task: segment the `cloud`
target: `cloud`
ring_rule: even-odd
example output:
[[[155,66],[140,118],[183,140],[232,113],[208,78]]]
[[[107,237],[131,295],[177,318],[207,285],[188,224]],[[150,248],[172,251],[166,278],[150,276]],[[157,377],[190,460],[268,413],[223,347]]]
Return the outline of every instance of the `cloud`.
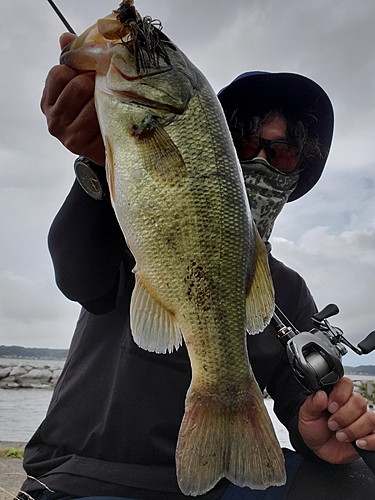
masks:
[[[38,346],[66,348],[73,331],[79,309],[78,304],[66,303],[57,290],[51,290],[47,280],[35,278],[30,280],[23,275],[17,275],[7,270],[0,275],[0,310],[1,332],[1,343],[8,345],[18,344],[31,347]]]
[[[371,331],[375,329],[375,324],[373,311],[374,305],[375,283],[372,278],[375,274],[375,227],[369,230],[361,230],[345,231],[339,234],[334,234],[331,227],[323,226],[317,226],[305,232],[296,243],[281,237],[272,237],[273,254],[285,263],[299,272],[305,279],[320,309],[329,303],[334,303],[339,306],[340,314],[331,320],[333,324],[341,327],[350,341],[356,345]],[[367,358],[358,358],[357,363],[362,364],[370,364]],[[373,354],[370,359],[375,360]]]

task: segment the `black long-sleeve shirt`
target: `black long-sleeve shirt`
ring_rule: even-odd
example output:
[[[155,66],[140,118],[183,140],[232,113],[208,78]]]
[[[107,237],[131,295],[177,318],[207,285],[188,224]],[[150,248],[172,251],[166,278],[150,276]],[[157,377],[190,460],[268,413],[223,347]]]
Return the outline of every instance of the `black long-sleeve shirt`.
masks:
[[[53,490],[76,496],[103,495],[129,497],[152,500],[185,498],[177,486],[175,466],[175,450],[178,433],[184,410],[184,401],[191,377],[190,365],[185,345],[171,354],[155,354],[140,349],[133,341],[129,324],[129,305],[134,283],[134,260],[126,245],[109,200],[97,201],[90,199],[76,182],[51,227],[49,241],[58,286],[69,299],[80,302],[83,306],[64,369],[55,389],[47,415],[26,448],[24,462],[25,471]],[[274,409],[281,422],[289,429],[291,441],[298,451],[307,452],[297,429],[298,411],[306,396],[292,373],[284,348],[276,337],[276,330],[269,325],[263,333],[247,337],[249,356],[260,389],[266,389],[274,400]],[[317,309],[304,281],[298,274],[270,256],[270,266],[278,306],[300,331],[312,329],[310,318]],[[202,498],[215,500],[221,496],[227,483],[223,480]],[[40,483],[28,478],[22,488],[30,494],[41,489]]]

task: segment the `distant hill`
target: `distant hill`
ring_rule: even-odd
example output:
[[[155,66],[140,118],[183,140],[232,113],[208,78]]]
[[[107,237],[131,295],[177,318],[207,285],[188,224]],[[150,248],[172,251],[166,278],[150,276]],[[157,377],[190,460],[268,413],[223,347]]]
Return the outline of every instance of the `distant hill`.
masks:
[[[362,365],[360,366],[355,367],[345,366],[344,369],[346,374],[355,375],[375,375],[375,366],[371,365]]]
[[[59,349],[37,348],[27,348],[19,346],[8,346],[0,345],[0,358],[15,358],[38,359],[51,359],[62,360],[66,359],[68,353],[68,349]]]

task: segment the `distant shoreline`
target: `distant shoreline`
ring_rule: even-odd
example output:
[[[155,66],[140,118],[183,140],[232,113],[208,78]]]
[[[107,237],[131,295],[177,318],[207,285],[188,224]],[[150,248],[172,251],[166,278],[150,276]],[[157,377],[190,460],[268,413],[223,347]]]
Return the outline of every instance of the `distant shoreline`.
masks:
[[[41,357],[33,356],[9,356],[1,355],[0,358],[2,359],[6,359],[21,360],[19,361],[26,360],[30,360],[51,361],[65,361],[67,357],[55,357],[51,356],[47,357],[45,356]]]
[[[61,349],[39,348],[33,348],[18,346],[8,346],[0,345],[0,358],[13,359],[24,359],[53,360],[66,360],[68,353],[68,349]]]
[[[7,359],[12,359],[21,361],[26,360],[65,361],[68,354],[68,349],[35,348],[18,346],[13,345],[11,346],[0,345],[0,358]],[[345,375],[371,375],[375,376],[375,365],[362,365],[360,366],[344,366]]]
[[[344,371],[346,375],[354,375],[358,376],[363,375],[370,375],[375,376],[375,366],[371,365],[362,365],[360,366],[354,367],[348,366],[344,366]]]

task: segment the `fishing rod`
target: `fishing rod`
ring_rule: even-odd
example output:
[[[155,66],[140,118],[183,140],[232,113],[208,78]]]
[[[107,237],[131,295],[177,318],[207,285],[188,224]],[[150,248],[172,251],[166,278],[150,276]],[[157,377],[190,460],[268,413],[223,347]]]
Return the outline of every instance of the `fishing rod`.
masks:
[[[73,29],[64,16],[53,1],[51,0],[47,0],[48,2],[56,13],[65,26],[69,32],[76,35],[75,31]]]
[[[341,329],[330,324],[327,318],[338,314],[339,310],[336,304],[329,304],[319,312],[313,315],[311,319],[316,328],[314,328],[308,332],[300,332],[281,311],[277,306],[271,321],[277,332],[277,337],[286,349],[289,361],[295,377],[308,392],[314,393],[321,389],[329,393],[336,382],[345,375],[341,359],[347,352],[346,346],[359,355],[367,354],[375,350],[375,331],[372,332],[356,346],[352,345],[345,337]],[[358,448],[356,444],[352,442],[353,446],[375,476],[375,452]],[[281,314],[288,325],[284,324]]]

